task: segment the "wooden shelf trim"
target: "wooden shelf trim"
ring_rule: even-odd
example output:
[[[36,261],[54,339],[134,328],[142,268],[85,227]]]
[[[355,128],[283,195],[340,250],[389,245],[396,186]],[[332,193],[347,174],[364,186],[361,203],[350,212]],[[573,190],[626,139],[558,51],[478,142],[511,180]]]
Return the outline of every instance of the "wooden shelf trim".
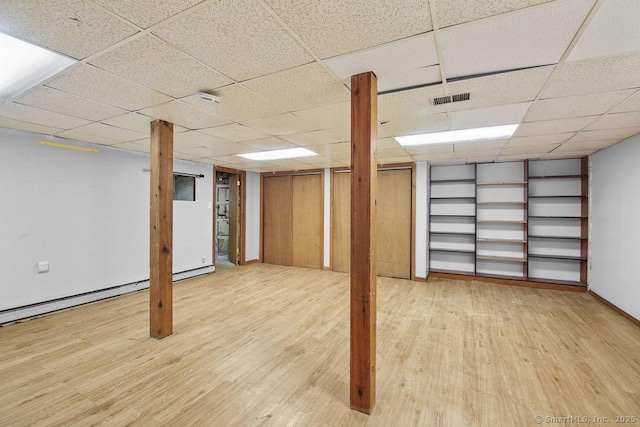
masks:
[[[464,200],[462,199],[470,200],[474,200],[477,198],[474,196],[456,196],[454,197],[430,197],[430,200]]]
[[[559,255],[541,254],[535,254],[529,253],[528,256],[530,258],[537,258],[557,260],[563,260],[582,261],[586,261],[588,257],[576,256]]]
[[[526,185],[528,181],[518,181],[516,182],[479,182],[475,185],[480,186],[513,186]]]
[[[531,180],[537,180],[556,179],[577,179],[586,178],[589,176],[587,175],[551,175],[547,176],[529,176],[528,179]]]
[[[478,255],[477,254],[476,259],[481,260],[489,260],[496,261],[513,262],[524,263],[528,261],[524,258],[518,258],[510,257],[494,256]]]
[[[525,224],[528,222],[524,220],[477,220],[477,223],[493,223],[500,224],[498,223],[507,224]]]
[[[465,178],[463,179],[453,179],[437,180],[433,180],[429,181],[433,184],[433,183],[437,184],[458,183],[467,183],[471,184],[476,182],[475,178]]]
[[[529,203],[526,201],[492,201],[490,202],[478,202],[475,204],[480,205],[514,205],[518,206],[523,205]]]
[[[587,195],[541,195],[531,196],[530,194],[529,199],[544,199],[565,198],[571,198],[582,199],[587,198]]]
[[[482,282],[487,282],[495,284],[528,287],[569,291],[583,293],[587,293],[587,288],[584,283],[568,281],[553,281],[541,279],[524,278],[517,276],[508,276],[481,274],[474,275],[473,273],[434,269],[430,269],[429,273],[429,277],[468,280],[474,280]]]
[[[527,243],[527,240],[511,239],[503,239],[483,238],[477,238],[476,241],[481,242],[485,242],[506,243]]]
[[[564,236],[542,235],[538,235],[528,234],[529,239],[533,238],[548,239],[553,239],[574,240],[587,240],[587,237],[577,236]]]
[[[542,219],[583,219],[588,217],[583,215],[579,216],[552,216],[532,215],[528,215],[528,218],[532,218],[537,219],[535,218]]]
[[[471,218],[475,218],[475,215],[471,215],[453,214],[430,214],[431,217],[454,217]]]
[[[442,248],[436,248],[430,247],[430,250],[436,252],[448,252],[457,253],[474,254],[475,250],[458,249]]]
[[[437,231],[430,231],[431,234],[435,234],[452,235],[466,235],[475,236],[476,233],[474,232],[457,232]]]

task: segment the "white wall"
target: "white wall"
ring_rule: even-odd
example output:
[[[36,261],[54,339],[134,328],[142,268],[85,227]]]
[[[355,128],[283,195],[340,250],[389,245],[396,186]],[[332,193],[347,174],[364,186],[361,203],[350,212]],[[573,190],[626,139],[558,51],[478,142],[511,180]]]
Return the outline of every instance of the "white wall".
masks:
[[[638,274],[638,262],[640,258],[640,166],[640,135],[637,135],[592,155],[591,225],[591,254],[590,289],[637,319],[640,319],[640,281]]]
[[[324,191],[323,195],[324,223],[324,239],[323,243],[324,255],[323,254],[324,261],[323,266],[328,270],[331,266],[331,201],[331,170],[327,167],[324,171]]]
[[[19,131],[0,128],[0,296],[0,311],[145,280],[149,278],[149,196],[150,188],[149,155]],[[174,164],[174,171],[206,175],[201,179],[196,179],[196,202],[174,202],[174,273],[211,265],[212,245],[212,189],[213,179],[211,166],[176,160]],[[41,140],[55,141],[72,145],[98,149],[97,153],[49,147],[37,143]],[[49,261],[50,272],[37,274],[37,261]]]
[[[246,208],[245,213],[246,225],[245,248],[245,257],[246,261],[258,260],[260,256],[260,173],[246,172]]]
[[[428,211],[429,165],[425,162],[416,162],[416,229],[415,272],[416,278],[428,278],[428,259],[429,255],[428,244]]]

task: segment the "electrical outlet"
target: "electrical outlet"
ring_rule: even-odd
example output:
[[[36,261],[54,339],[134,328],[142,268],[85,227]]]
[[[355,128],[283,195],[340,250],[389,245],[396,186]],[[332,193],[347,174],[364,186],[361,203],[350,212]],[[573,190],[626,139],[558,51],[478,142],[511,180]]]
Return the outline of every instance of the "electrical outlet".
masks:
[[[202,258],[202,262],[203,264],[207,261],[206,260],[205,258]]]
[[[39,262],[38,263],[38,273],[44,273],[49,271],[49,265],[48,261],[41,261]]]
[[[212,201],[211,203],[210,201],[208,204],[208,209],[212,209],[213,205]]]

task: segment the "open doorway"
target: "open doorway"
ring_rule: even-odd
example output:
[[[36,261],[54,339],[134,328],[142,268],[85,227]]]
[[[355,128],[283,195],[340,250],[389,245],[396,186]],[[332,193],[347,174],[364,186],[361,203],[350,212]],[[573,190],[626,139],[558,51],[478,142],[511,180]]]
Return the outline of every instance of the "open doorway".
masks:
[[[243,246],[244,234],[244,172],[222,168],[216,168],[215,192],[216,204],[214,215],[214,250],[216,269],[217,270],[244,264],[244,250]]]

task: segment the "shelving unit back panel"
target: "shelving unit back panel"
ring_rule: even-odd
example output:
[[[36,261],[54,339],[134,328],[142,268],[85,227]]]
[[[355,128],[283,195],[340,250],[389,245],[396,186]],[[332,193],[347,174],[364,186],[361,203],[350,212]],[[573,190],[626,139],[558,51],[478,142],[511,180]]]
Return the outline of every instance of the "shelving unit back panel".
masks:
[[[524,220],[524,211],[521,206],[513,205],[508,206],[492,205],[481,205],[477,207],[477,220],[504,220],[511,221]]]
[[[529,162],[529,176],[534,177],[554,176],[565,175],[581,175],[581,159],[563,159],[561,160],[547,160],[533,161]]]
[[[442,183],[432,182],[431,187],[431,198],[445,198],[468,197],[472,198],[475,197],[475,185],[472,183]]]
[[[477,183],[483,183],[510,182],[520,182],[524,180],[524,162],[507,162],[503,163],[497,163],[477,164]]]
[[[529,202],[529,216],[540,216],[563,217],[581,217],[582,201],[580,198],[559,198],[551,199],[531,199]]]
[[[529,197],[552,196],[581,196],[581,178],[562,178],[564,179],[540,180],[531,180],[529,183]]]
[[[482,223],[477,226],[477,238],[499,239],[520,240],[524,239],[524,232],[522,224],[504,224]]]
[[[451,200],[443,199],[435,199],[431,201],[431,207],[430,211],[431,215],[462,215],[475,216],[475,202],[471,199],[455,199]]]
[[[430,268],[440,270],[448,270],[469,273],[473,273],[475,270],[475,254],[447,252],[432,252],[430,260]]]
[[[524,278],[524,272],[522,263],[487,260],[477,260],[476,270],[476,274],[485,275],[510,276],[515,277]]]
[[[475,165],[461,165],[439,166],[431,166],[430,170],[431,176],[431,181],[443,180],[464,179],[475,179]]]
[[[574,257],[580,257],[581,253],[581,244],[579,240],[551,239],[540,239],[531,237],[528,244],[529,254],[534,255],[549,255],[561,257],[565,256]]]
[[[476,255],[481,256],[492,256],[505,257],[524,258],[523,243],[488,242],[482,241],[477,243]]]
[[[482,186],[477,188],[477,200],[480,202],[505,201],[524,201],[524,187],[519,185],[510,186]]]
[[[528,265],[528,274],[531,278],[548,280],[553,281],[563,281],[580,282],[580,261],[556,259],[538,259],[530,258]]]
[[[581,237],[581,219],[535,218],[529,218],[528,227],[528,234],[531,236],[544,236],[567,237],[573,237],[577,238]]]
[[[432,232],[466,233],[475,233],[475,218],[471,217],[467,218],[461,217],[452,218],[444,217],[431,217],[430,230]]]
[[[433,249],[455,250],[466,251],[475,251],[475,239],[473,235],[456,235],[436,234],[431,235],[430,248]]]

